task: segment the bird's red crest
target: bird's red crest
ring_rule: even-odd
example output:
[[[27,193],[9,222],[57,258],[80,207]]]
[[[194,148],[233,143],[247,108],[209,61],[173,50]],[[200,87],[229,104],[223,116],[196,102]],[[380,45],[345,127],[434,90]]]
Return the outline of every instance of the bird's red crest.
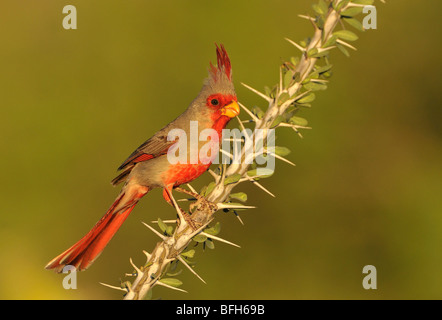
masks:
[[[220,73],[224,73],[230,81],[231,79],[231,63],[228,55],[222,43],[219,47],[216,43],[217,63],[217,67],[213,66],[212,62],[211,64],[210,62],[210,72],[215,82],[218,78]]]

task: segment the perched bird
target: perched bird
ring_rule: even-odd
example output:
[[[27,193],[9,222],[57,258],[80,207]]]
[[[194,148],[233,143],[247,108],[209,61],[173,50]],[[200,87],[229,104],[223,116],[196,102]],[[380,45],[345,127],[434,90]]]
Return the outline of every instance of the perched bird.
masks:
[[[198,156],[197,161],[185,161],[173,163],[168,159],[168,150],[181,139],[187,139],[187,154],[198,154],[203,145],[200,141],[196,143],[190,141],[191,125],[197,124],[198,134],[205,129],[213,129],[218,136],[218,147],[221,140],[222,129],[226,126],[230,119],[239,115],[239,109],[232,79],[232,73],[230,60],[223,45],[216,45],[217,63],[216,67],[210,63],[209,74],[199,94],[181,115],[159,131],[135,150],[124,162],[119,168],[121,172],[112,182],[113,186],[124,182],[122,189],[115,201],[106,213],[85,236],[75,244],[48,263],[45,269],[52,269],[57,272],[62,272],[65,265],[72,265],[78,270],[86,270],[100,254],[141,198],[154,188],[162,188],[165,200],[171,203],[172,189],[195,179],[205,172],[210,166],[213,155],[203,161]],[[168,133],[174,129],[179,129],[188,135],[174,140],[168,140]]]

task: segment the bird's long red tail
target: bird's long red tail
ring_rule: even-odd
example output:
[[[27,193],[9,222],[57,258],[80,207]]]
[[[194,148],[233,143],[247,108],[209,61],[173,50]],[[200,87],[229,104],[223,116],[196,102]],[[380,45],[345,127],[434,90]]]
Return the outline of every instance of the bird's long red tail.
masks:
[[[106,213],[87,234],[71,247],[55,258],[48,263],[45,268],[52,269],[57,272],[61,272],[66,265],[72,265],[79,271],[87,269],[95,260],[100,254],[128,216],[138,202],[150,189],[138,185],[131,187],[125,188],[117,198],[113,204]]]

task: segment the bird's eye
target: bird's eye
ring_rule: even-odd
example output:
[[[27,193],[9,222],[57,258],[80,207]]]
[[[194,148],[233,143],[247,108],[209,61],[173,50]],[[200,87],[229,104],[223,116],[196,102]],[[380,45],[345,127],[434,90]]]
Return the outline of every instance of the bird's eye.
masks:
[[[216,99],[212,99],[210,102],[213,106],[217,106],[219,103],[220,102]]]

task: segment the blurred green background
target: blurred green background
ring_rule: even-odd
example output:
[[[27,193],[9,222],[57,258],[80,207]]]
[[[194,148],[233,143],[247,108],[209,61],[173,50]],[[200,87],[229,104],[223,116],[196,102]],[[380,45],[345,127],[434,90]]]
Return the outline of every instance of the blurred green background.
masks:
[[[199,92],[210,61],[215,61],[214,43],[224,43],[231,57],[238,97],[245,105],[265,107],[265,103],[239,84],[244,82],[259,89],[277,83],[280,61],[298,53],[283,37],[299,41],[312,34],[312,26],[296,14],[312,13],[310,1],[231,1],[37,1],[4,1],[0,5],[0,80],[2,173],[0,231],[0,299],[121,299],[121,293],[101,286],[99,282],[118,285],[126,272],[131,272],[130,257],[138,264],[145,262],[142,250],[150,251],[158,239],[139,222],[174,218],[175,213],[162,199],[160,190],[155,190],[142,200],[101,256],[88,271],[78,274],[78,290],[63,290],[62,276],[43,269],[45,264],[84,235],[105,212],[119,192],[109,184],[121,163],[137,146],[178,115]],[[294,168],[278,161],[275,175],[262,183],[278,196],[273,199],[257,188],[243,184],[236,190],[248,192],[250,204],[259,208],[242,213],[243,227],[232,214],[218,214],[222,227],[221,236],[241,245],[242,250],[216,242],[216,250],[197,250],[196,271],[208,282],[206,286],[185,269],[179,277],[187,294],[160,288],[154,289],[154,297],[168,299],[442,299],[442,215],[442,147],[440,80],[440,14],[442,1],[430,0],[419,2],[390,0],[386,5],[378,3],[378,29],[364,32],[356,43],[358,50],[348,59],[336,50],[332,55],[334,73],[328,90],[319,93],[313,107],[302,113],[312,127],[301,140],[290,130],[278,130],[278,143],[292,149],[289,159],[298,164]],[[378,290],[363,290],[362,267],[374,264],[378,273]],[[78,12],[78,30],[64,30],[62,8],[69,4],[75,5]],[[206,175],[193,184],[199,188],[211,179]]]

